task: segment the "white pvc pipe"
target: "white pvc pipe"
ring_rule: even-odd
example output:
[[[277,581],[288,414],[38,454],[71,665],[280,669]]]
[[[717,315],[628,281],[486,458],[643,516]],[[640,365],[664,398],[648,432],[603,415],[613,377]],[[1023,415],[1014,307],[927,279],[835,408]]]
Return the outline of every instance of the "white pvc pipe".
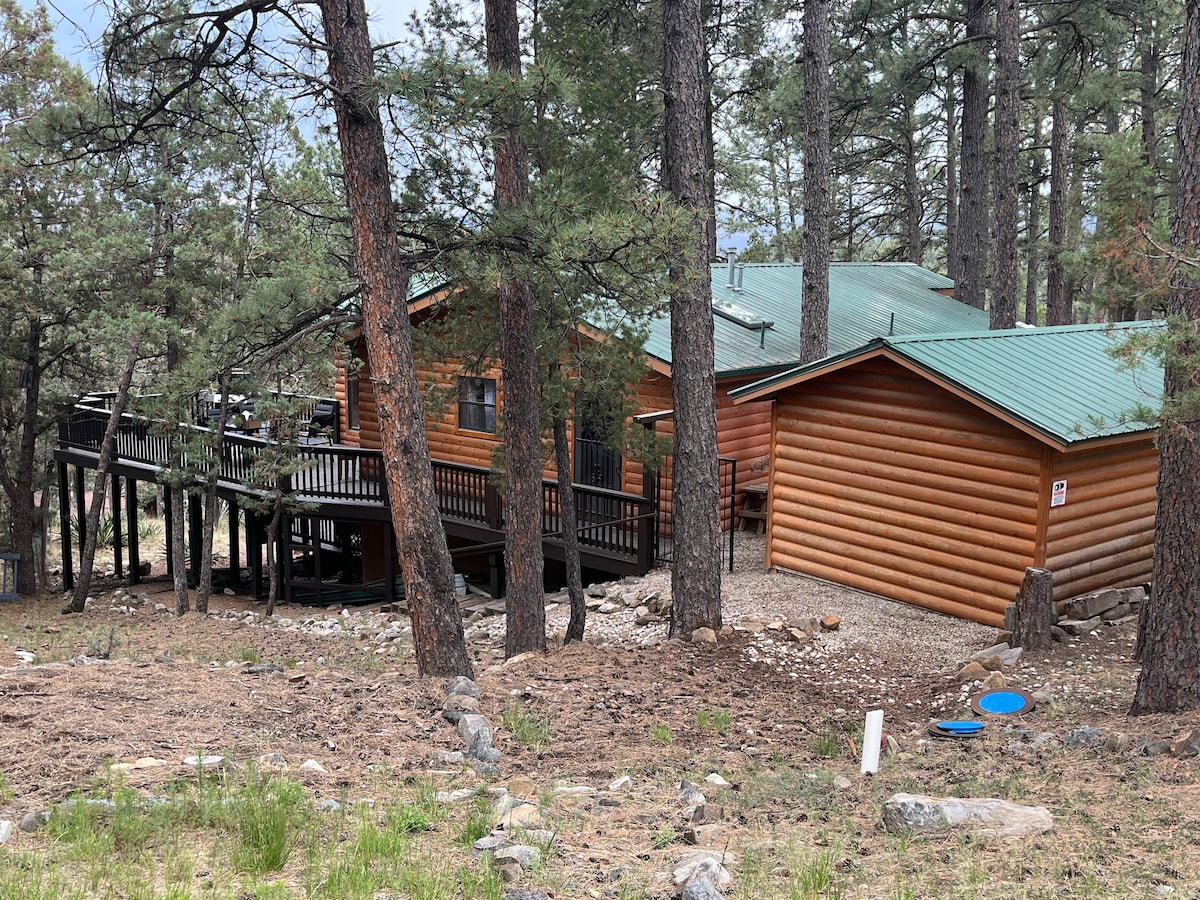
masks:
[[[861,758],[861,775],[878,772],[883,728],[884,710],[880,709],[867,712],[866,716]]]

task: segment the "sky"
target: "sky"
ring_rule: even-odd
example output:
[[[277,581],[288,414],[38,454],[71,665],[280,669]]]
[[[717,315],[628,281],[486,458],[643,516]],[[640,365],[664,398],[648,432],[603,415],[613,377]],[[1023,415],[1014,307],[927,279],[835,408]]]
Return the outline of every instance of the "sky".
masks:
[[[61,55],[77,63],[86,71],[92,71],[96,65],[96,58],[87,46],[101,35],[107,22],[107,9],[97,0],[43,0],[55,27],[56,44]],[[381,43],[397,39],[406,34],[405,23],[414,9],[425,9],[428,0],[369,0],[367,6],[371,16],[371,34],[374,41]],[[36,0],[20,0],[28,9],[36,6]]]

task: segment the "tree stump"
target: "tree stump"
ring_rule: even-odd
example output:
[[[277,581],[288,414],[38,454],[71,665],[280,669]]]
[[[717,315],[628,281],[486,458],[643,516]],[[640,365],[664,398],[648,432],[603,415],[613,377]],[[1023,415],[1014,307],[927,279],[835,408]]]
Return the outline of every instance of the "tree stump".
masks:
[[[1053,576],[1049,570],[1031,567],[1026,569],[1025,577],[1014,604],[1010,609],[1012,613],[1011,629],[1012,635],[1011,644],[1029,650],[1045,649],[1052,644],[1051,626],[1056,622],[1056,612],[1053,600]]]

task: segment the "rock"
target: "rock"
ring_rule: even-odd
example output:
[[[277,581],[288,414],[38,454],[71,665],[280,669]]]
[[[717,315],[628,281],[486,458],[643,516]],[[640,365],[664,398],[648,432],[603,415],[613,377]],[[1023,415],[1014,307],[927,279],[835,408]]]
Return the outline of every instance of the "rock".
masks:
[[[492,822],[494,827],[507,831],[517,828],[532,830],[545,828],[547,823],[541,808],[535,804],[526,802],[511,794],[504,794],[495,804],[492,814]]]
[[[498,868],[515,863],[525,870],[532,868],[541,861],[541,853],[537,848],[522,844],[513,844],[497,850],[493,853],[493,865]]]
[[[608,615],[616,612],[624,608],[623,605],[618,602],[608,601],[600,605],[596,610],[597,613]]]
[[[632,785],[632,779],[627,774],[619,777],[610,783],[607,788],[610,791],[628,790]]]
[[[1007,650],[1002,651],[999,655],[1005,668],[1014,668],[1018,665],[1023,654],[1023,648],[1019,647],[1013,647]]]
[[[458,695],[478,699],[482,696],[477,684],[471,679],[464,676],[455,676],[447,681],[444,686],[444,694],[448,697]]]
[[[523,874],[523,870],[519,864],[513,863],[499,867],[498,871],[501,881],[505,883],[514,883],[520,880]]]
[[[680,800],[685,806],[692,807],[698,807],[706,803],[706,799],[703,793],[691,781],[683,780],[680,786]]]
[[[713,824],[723,821],[724,817],[724,807],[718,804],[704,803],[695,808],[692,814],[691,819],[692,824],[698,825]]]
[[[283,667],[274,663],[264,663],[246,666],[242,669],[243,674],[282,674],[284,671]]]
[[[505,835],[501,833],[495,833],[476,840],[472,846],[475,855],[481,855],[486,852],[492,853],[511,845],[512,841]]]
[[[36,831],[41,827],[49,823],[51,815],[49,811],[45,810],[40,810],[25,814],[21,819],[18,826],[21,832],[32,833]]]
[[[524,776],[518,776],[511,779],[507,782],[506,787],[509,793],[517,797],[528,799],[536,797],[538,793],[538,787],[532,779]]]
[[[469,800],[476,796],[476,791],[469,788],[462,788],[451,791],[438,791],[435,795],[435,800],[440,803],[457,803]]]
[[[1127,734],[1122,732],[1113,732],[1105,740],[1104,747],[1106,751],[1114,753],[1122,753],[1128,750],[1132,743],[1131,737]]]
[[[707,875],[699,874],[694,876],[685,883],[681,893],[681,900],[723,900],[723,896]]]
[[[684,829],[684,840],[689,844],[702,847],[714,847],[721,846],[724,842],[723,828],[718,822],[700,824],[694,824]]]
[[[695,643],[708,643],[713,644],[717,643],[717,637],[716,633],[712,628],[702,627],[694,630],[690,636],[690,640]]]
[[[216,755],[193,755],[183,758],[183,764],[188,766],[205,767],[211,768],[221,766],[225,760],[224,756]]]
[[[36,654],[28,651],[20,650],[16,650],[13,654],[17,660],[26,665],[31,665],[35,663],[36,659]]]
[[[732,853],[708,849],[702,849],[689,852],[673,866],[672,877],[676,887],[681,887],[696,877],[704,877],[717,887],[725,887],[732,883],[732,877],[725,866],[733,866],[736,861]]]
[[[464,714],[457,723],[457,729],[460,737],[467,745],[467,754],[480,759],[487,755],[485,751],[493,748],[494,734],[493,727],[485,716],[477,714]]]
[[[891,735],[887,735],[884,742],[887,755],[890,757],[895,757],[899,755],[900,751],[900,747],[896,738]]]
[[[334,799],[324,799],[319,801],[314,805],[317,812],[336,812],[342,810],[342,803]]]
[[[1065,614],[1068,618],[1085,620],[1097,617],[1119,605],[1124,599],[1122,593],[1116,590],[1108,589],[1071,600],[1066,606]]]
[[[500,900],[552,900],[549,896],[543,892],[538,890],[508,889]]]
[[[842,619],[836,615],[826,615],[820,619],[820,626],[823,631],[835,631],[839,629]]]
[[[432,757],[432,762],[437,765],[446,766],[458,766],[463,763],[464,755],[461,751],[455,751],[437,750]]]
[[[1049,811],[1043,807],[1028,806],[990,798],[943,798],[899,793],[892,796],[884,805],[882,815],[885,829],[894,834],[935,834],[944,833],[961,826],[972,827],[986,835],[1004,838],[1012,838],[1049,831],[1053,826],[1053,819]]]
[[[14,831],[14,823],[10,820],[0,820],[0,845],[8,844],[12,838]]]
[[[481,707],[478,699],[469,695],[463,694],[451,694],[446,697],[442,705],[442,711],[456,711],[466,713],[479,713]]]
[[[1060,643],[1066,643],[1070,635],[1064,630],[1056,624],[1051,626],[1051,636],[1054,641]]]
[[[1101,729],[1090,726],[1083,726],[1072,731],[1063,738],[1063,748],[1068,749],[1075,749],[1087,747],[1101,742],[1104,735]]]
[[[972,660],[990,672],[997,672],[1003,669],[1004,663],[1002,657],[997,654]]]
[[[662,638],[655,633],[644,638],[639,642],[638,646],[643,649],[650,649],[659,646],[662,642]]]
[[[729,782],[719,774],[714,772],[709,774],[705,779],[706,783],[712,784],[718,787],[729,787],[731,786]]]
[[[790,627],[785,630],[785,634],[791,638],[795,643],[807,643],[811,641],[811,635],[804,630],[794,627]]]
[[[853,782],[847,776],[839,775],[834,777],[832,782],[835,787],[841,790],[847,790],[853,786]]]
[[[956,677],[959,682],[965,684],[976,681],[981,681],[987,678],[990,672],[978,662],[972,661],[963,666],[958,672]]]
[[[1007,681],[1002,672],[997,670],[992,672],[982,681],[981,690],[986,691],[1001,689],[1007,687]]]
[[[1132,614],[1132,606],[1128,603],[1121,603],[1111,609],[1101,613],[1100,617],[1103,622],[1108,623],[1116,622]]]
[[[299,770],[303,772],[315,774],[328,774],[328,770],[324,766],[314,759],[310,758],[299,766]]]
[[[970,661],[980,661],[988,657],[999,656],[1002,652],[1010,649],[1009,643],[998,643],[980,650],[971,655]]]
[[[1102,625],[1100,617],[1083,620],[1073,619],[1062,619],[1057,623],[1058,627],[1065,631],[1068,635],[1079,636],[1091,633]]]
[[[1178,758],[1188,758],[1200,755],[1200,729],[1187,729],[1180,733],[1171,744],[1171,754]]]

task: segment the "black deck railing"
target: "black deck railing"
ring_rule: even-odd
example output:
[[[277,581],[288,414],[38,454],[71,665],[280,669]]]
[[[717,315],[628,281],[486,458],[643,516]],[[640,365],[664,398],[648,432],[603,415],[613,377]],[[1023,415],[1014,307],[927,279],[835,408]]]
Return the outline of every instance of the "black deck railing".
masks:
[[[125,413],[118,428],[116,452],[118,462],[139,464],[158,470],[174,468],[200,476],[211,469],[209,462],[219,446],[221,456],[219,480],[228,488],[251,495],[279,487],[302,502],[387,507],[389,501],[383,478],[382,452],[340,445],[308,443],[305,438],[289,444],[229,431],[218,437],[210,428],[182,423],[174,426]],[[647,569],[653,561],[655,501],[651,498],[574,483],[580,544],[593,551],[636,560]],[[434,460],[432,469],[441,518],[501,532],[504,528],[503,500],[487,468]],[[78,405],[70,419],[60,426],[59,447],[98,453],[109,413],[107,398],[90,399]],[[558,540],[562,530],[558,482],[546,478],[543,483],[543,531],[550,540]],[[186,432],[186,440],[179,440],[179,431]]]

